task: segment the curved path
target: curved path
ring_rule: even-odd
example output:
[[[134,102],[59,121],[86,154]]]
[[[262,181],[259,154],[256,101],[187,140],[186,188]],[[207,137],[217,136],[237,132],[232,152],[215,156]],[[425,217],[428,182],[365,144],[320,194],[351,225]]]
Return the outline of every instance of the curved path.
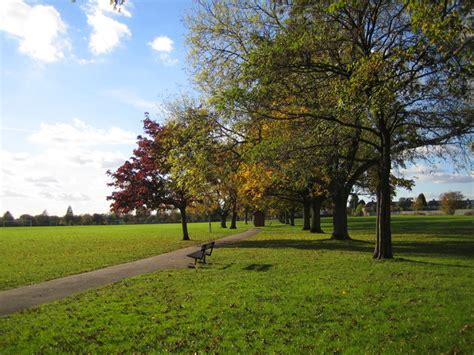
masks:
[[[199,250],[200,244],[159,255],[135,261],[108,267],[84,273],[69,276],[40,283],[28,286],[21,287],[0,292],[0,315],[7,315],[14,312],[63,298],[86,290],[114,283],[127,278],[163,269],[187,268],[193,260],[185,256],[197,250]],[[258,233],[259,229],[252,229],[245,232],[225,237],[216,241],[216,247],[241,241]]]

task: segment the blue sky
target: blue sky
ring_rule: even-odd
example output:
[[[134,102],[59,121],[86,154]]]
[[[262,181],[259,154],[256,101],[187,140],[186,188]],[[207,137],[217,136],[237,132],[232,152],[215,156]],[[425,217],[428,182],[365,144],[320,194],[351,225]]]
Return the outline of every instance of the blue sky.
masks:
[[[185,28],[181,19],[193,7],[192,0],[128,0],[118,13],[109,7],[109,0],[78,0],[74,3],[67,0],[46,1],[0,0],[0,31],[1,35],[0,70],[0,151],[0,214],[9,209],[17,218],[21,213],[40,214],[45,208],[51,214],[63,215],[71,204],[75,213],[107,212],[109,203],[104,199],[110,192],[105,171],[116,168],[129,156],[134,146],[135,138],[140,132],[144,112],[149,111],[155,119],[161,119],[160,103],[181,93],[192,90],[186,63]],[[454,173],[449,166],[442,165],[437,172],[428,175],[426,167],[420,165],[408,169],[407,173],[421,176],[413,193],[400,191],[399,196],[413,196],[422,191],[430,199],[445,191],[461,191],[467,196],[474,199],[473,178],[468,172]]]

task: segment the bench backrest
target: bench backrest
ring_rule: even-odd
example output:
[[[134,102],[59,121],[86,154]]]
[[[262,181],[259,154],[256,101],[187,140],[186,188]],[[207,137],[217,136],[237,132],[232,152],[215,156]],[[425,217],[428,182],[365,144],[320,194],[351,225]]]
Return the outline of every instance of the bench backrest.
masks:
[[[212,242],[204,244],[201,247],[201,251],[207,255],[211,256],[215,243],[216,242]]]

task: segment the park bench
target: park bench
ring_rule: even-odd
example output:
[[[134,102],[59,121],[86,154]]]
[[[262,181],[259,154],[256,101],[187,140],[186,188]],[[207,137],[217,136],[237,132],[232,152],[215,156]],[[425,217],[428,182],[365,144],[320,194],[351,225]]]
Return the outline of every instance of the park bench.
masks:
[[[206,262],[206,256],[210,256],[212,253],[215,243],[216,242],[212,242],[204,244],[199,248],[201,249],[197,251],[187,255],[188,257],[193,258],[195,259],[194,265],[196,265],[197,261],[200,260],[204,263]]]

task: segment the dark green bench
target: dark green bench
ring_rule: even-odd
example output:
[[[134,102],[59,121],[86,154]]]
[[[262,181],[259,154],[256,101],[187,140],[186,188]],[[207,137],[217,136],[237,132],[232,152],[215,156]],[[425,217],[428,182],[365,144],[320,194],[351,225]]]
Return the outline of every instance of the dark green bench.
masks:
[[[195,266],[198,260],[204,262],[202,263],[206,263],[206,256],[211,256],[215,243],[216,242],[212,242],[204,244],[199,248],[201,249],[197,251],[187,255],[188,257],[193,258],[195,260],[194,264]]]

